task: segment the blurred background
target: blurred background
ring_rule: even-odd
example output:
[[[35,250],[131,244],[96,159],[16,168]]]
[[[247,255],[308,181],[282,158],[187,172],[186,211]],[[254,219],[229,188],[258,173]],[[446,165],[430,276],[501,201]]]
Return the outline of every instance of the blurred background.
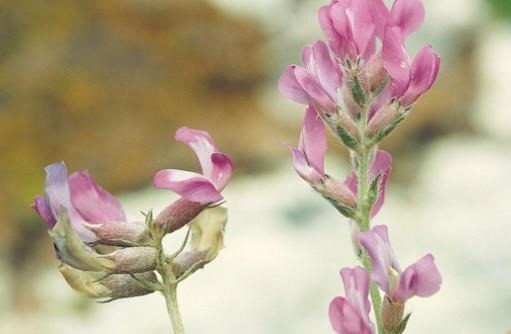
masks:
[[[189,333],[331,333],[327,312],[330,299],[344,292],[338,274],[339,267],[356,265],[347,222],[294,174],[286,146],[297,142],[304,109],[279,95],[275,82],[286,64],[299,62],[301,46],[323,37],[316,20],[316,12],[325,0],[93,0],[41,0],[37,1],[0,1],[0,333],[168,333],[163,300],[156,295],[99,305],[72,291],[57,272],[53,249],[46,233],[46,228],[29,207],[35,194],[43,193],[44,166],[63,159],[71,170],[89,169],[102,186],[119,196],[131,220],[141,220],[140,210],[159,210],[175,198],[168,192],[151,189],[151,178],[157,170],[165,168],[198,169],[194,156],[184,145],[173,140],[174,131],[183,124],[211,132],[221,150],[233,156],[236,176],[225,192],[230,215],[225,248],[216,260],[182,284],[180,291],[182,313]],[[413,313],[407,333],[504,333],[511,328],[511,207],[511,112],[508,101],[511,87],[511,2],[507,0],[427,0],[427,21],[409,43],[413,54],[422,44],[431,43],[443,58],[438,83],[420,102],[408,119],[382,146],[394,155],[394,169],[385,206],[374,222],[387,224],[403,268],[429,251],[435,255],[445,282],[439,294],[427,300],[416,298],[406,305]],[[331,142],[327,170],[339,179],[348,173],[347,157],[338,143]],[[171,248],[179,242],[179,236],[168,243]]]

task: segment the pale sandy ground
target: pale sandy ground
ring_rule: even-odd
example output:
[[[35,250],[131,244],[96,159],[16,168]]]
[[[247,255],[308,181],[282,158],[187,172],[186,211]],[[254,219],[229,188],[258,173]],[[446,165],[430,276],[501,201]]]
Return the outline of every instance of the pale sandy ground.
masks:
[[[431,144],[423,160],[418,183],[411,188],[401,189],[390,181],[389,194],[384,208],[374,223],[388,223],[395,249],[402,266],[406,266],[428,252],[434,253],[444,278],[442,290],[433,298],[412,300],[406,307],[413,312],[407,333],[456,333],[471,334],[504,333],[511,328],[511,249],[511,176],[511,119],[508,100],[511,83],[509,59],[511,52],[511,28],[502,26],[485,27],[490,38],[484,38],[479,52],[482,89],[475,116],[483,133],[479,137],[456,135]],[[180,298],[184,319],[189,333],[296,334],[331,333],[326,307],[333,296],[342,294],[342,286],[337,274],[341,266],[357,264],[351,250],[349,230],[346,222],[294,175],[288,164],[271,175],[235,180],[225,192],[230,212],[225,251],[204,270],[196,274],[181,286]],[[72,307],[81,298],[67,287],[54,268],[49,269],[40,279],[38,295],[47,302],[39,313],[17,314],[9,311],[3,294],[10,283],[0,272],[0,333],[24,334],[157,333],[169,332],[163,300],[156,295],[93,306],[80,314]],[[153,207],[156,211],[164,206],[170,198],[168,193],[149,190],[122,198],[132,219],[139,219],[138,210]],[[330,172],[340,177],[346,172],[346,168],[329,161]],[[170,249],[178,241],[169,240]]]

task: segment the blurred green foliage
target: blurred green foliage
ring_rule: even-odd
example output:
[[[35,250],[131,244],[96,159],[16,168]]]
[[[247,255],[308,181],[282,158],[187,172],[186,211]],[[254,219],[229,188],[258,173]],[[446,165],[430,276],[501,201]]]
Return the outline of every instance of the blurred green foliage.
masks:
[[[507,18],[505,19],[511,20],[511,0],[488,0],[488,1],[492,6],[497,16]]]

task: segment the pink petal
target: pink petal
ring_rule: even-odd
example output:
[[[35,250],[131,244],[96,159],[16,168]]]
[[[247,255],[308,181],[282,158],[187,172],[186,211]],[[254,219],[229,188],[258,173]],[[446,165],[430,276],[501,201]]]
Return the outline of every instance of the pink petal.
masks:
[[[357,55],[365,55],[364,59],[368,59],[372,54],[372,52],[366,53],[367,48],[374,51],[375,45],[374,46],[375,24],[369,2],[366,0],[361,1],[359,0],[351,0],[350,7],[348,10],[348,17],[351,21],[353,39],[357,47]]]
[[[331,301],[329,308],[329,317],[334,331],[339,334],[370,334],[374,333],[374,329],[368,327],[365,322],[361,317],[356,308],[348,301],[344,298],[340,297],[336,297]]]
[[[211,159],[212,154],[218,151],[210,135],[205,131],[193,129],[186,127],[182,127],[176,131],[175,139],[184,143],[188,145],[195,153],[198,159],[202,169],[203,175],[210,180],[213,172],[213,165]]]
[[[301,104],[309,104],[309,97],[302,87],[296,79],[295,73],[295,69],[298,65],[289,65],[284,71],[280,78],[278,82],[278,87],[281,94],[294,101]]]
[[[432,296],[434,294],[439,291],[442,281],[441,276],[436,266],[432,255],[428,254],[406,269],[401,275],[399,287],[395,294],[394,299],[400,301],[405,301],[413,296],[426,297]]]
[[[388,269],[392,268],[398,272],[400,272],[400,268],[389,240],[387,227],[384,225],[379,225],[366,232],[359,233],[359,241],[361,245],[368,253],[371,260],[372,268],[371,278],[385,293],[390,294]]]
[[[425,10],[421,0],[396,0],[393,5],[391,13],[393,25],[398,26],[401,30],[402,35],[403,39],[419,29],[422,24],[424,20],[425,14]]]
[[[378,37],[383,40],[386,27],[390,24],[391,20],[391,15],[383,0],[370,0],[371,4],[370,7],[374,19],[375,27],[375,32]]]
[[[304,48],[302,52],[302,59],[307,70],[317,78],[320,84],[333,101],[336,101],[337,97],[337,90],[342,84],[342,73],[340,70],[338,65],[331,59],[328,47],[323,41],[318,41]]]
[[[50,207],[45,198],[39,195],[37,195],[34,200],[34,202],[31,206],[34,211],[43,219],[50,229],[56,224],[56,220],[52,213],[51,207]]]
[[[343,268],[340,273],[344,286],[346,298],[359,310],[359,312],[369,326],[371,325],[369,318],[369,315],[371,307],[368,299],[370,280],[368,272],[363,268],[359,266],[352,268]]]
[[[341,40],[341,37],[333,25],[333,22],[330,15],[332,4],[321,7],[318,13],[318,18],[321,28],[327,37],[329,45],[333,53],[339,58],[344,58],[343,45],[344,44]]]
[[[310,166],[312,166],[320,175],[324,175],[324,162],[327,149],[327,140],[325,127],[323,122],[313,107],[308,107],[305,114],[303,126],[300,137],[299,150],[303,152]]]
[[[292,155],[294,168],[297,173],[301,177],[306,181],[310,183],[315,184],[320,182],[323,175],[321,174],[309,164],[306,157],[303,152],[294,148],[290,149]]]
[[[223,199],[223,197],[211,182],[211,181],[196,173],[186,171],[170,169],[158,171],[153,180],[154,187],[170,189],[180,195],[184,198],[193,202],[204,204],[208,204],[217,202]]]
[[[310,104],[314,106],[318,112],[325,113],[332,113],[336,111],[336,103],[329,95],[314,76],[301,67],[295,67],[295,75],[298,82],[304,90],[308,95],[310,100]]]
[[[401,101],[402,105],[408,106],[417,100],[417,98],[429,90],[435,81],[438,75],[440,62],[440,58],[433,50],[431,46],[424,46],[419,52],[412,63],[411,72],[411,77],[409,86]]]
[[[375,155],[372,162],[369,172],[370,180],[372,180],[379,175],[382,175],[380,181],[378,195],[376,200],[371,210],[371,217],[375,216],[384,204],[385,191],[387,183],[392,171],[392,158],[390,154],[382,150],[378,150]]]
[[[383,64],[385,69],[393,80],[401,94],[403,90],[407,87],[410,77],[410,68],[407,53],[400,35],[399,28],[387,28],[385,32],[382,49]]]
[[[86,242],[91,242],[96,240],[94,233],[85,226],[86,222],[82,216],[78,212],[72,203],[69,185],[67,168],[63,161],[49,165],[45,169],[46,173],[45,190],[47,201],[51,209],[53,217],[59,217],[61,207],[64,207],[67,211],[71,224],[82,240]]]
[[[232,162],[228,156],[224,153],[216,152],[211,155],[211,160],[213,165],[213,169],[211,177],[211,180],[215,186],[218,191],[220,191],[224,189],[231,177],[233,169]]]
[[[69,184],[71,192],[71,199],[74,206],[83,218],[90,223],[104,223],[125,222],[126,218],[121,205],[117,199],[98,185],[88,171],[73,173],[69,178]]]

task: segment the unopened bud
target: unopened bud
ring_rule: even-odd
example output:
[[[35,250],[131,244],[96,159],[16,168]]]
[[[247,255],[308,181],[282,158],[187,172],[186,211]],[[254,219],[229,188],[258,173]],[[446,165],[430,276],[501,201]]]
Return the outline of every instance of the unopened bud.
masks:
[[[89,227],[94,233],[99,242],[105,244],[119,246],[126,246],[143,245],[149,241],[149,235],[146,224],[141,222],[127,222],[123,223],[92,225]]]
[[[326,199],[340,212],[347,217],[353,217],[357,206],[357,198],[345,184],[327,176],[324,180],[323,184],[320,185],[315,189]]]
[[[173,260],[173,264],[172,269],[173,273],[178,280],[182,275],[186,273],[190,274],[203,267],[207,262],[206,258],[208,251],[199,252],[201,251],[192,250],[180,254]]]
[[[387,296],[385,296],[383,302],[381,313],[381,318],[384,328],[392,333],[399,332],[400,334],[399,327],[402,322],[404,311],[405,304],[402,302],[394,302]]]
[[[140,273],[154,270],[156,266],[157,249],[150,247],[130,247],[126,248],[120,249],[108,254],[100,256],[111,261],[115,265],[108,271],[114,273],[126,273],[130,274],[135,273]]]
[[[364,80],[367,84],[367,89],[374,94],[378,95],[385,87],[388,81],[388,75],[384,68],[383,64],[383,60],[381,54],[374,54],[367,62],[364,67],[364,74],[365,80]]]
[[[165,208],[156,218],[156,223],[161,225],[166,224],[168,228],[168,233],[171,233],[183,227],[205,209],[208,206],[206,205],[194,202],[181,198]]]
[[[357,148],[360,142],[361,137],[360,132],[357,125],[351,116],[345,111],[339,108],[336,113],[331,115],[324,119],[335,136],[339,137],[341,140],[348,148],[355,149]]]
[[[111,292],[109,297],[113,299],[127,298],[146,295],[155,291],[141,286],[143,285],[129,274],[112,274],[101,281],[104,286],[108,288]],[[138,280],[141,280],[149,284],[153,284],[157,285],[159,282],[154,272],[151,272],[142,273],[137,275]]]
[[[399,104],[394,102],[394,103],[387,104],[380,108],[371,119],[368,124],[367,131],[369,137],[374,137],[376,136],[394,123],[396,119],[400,117],[401,115]]]

